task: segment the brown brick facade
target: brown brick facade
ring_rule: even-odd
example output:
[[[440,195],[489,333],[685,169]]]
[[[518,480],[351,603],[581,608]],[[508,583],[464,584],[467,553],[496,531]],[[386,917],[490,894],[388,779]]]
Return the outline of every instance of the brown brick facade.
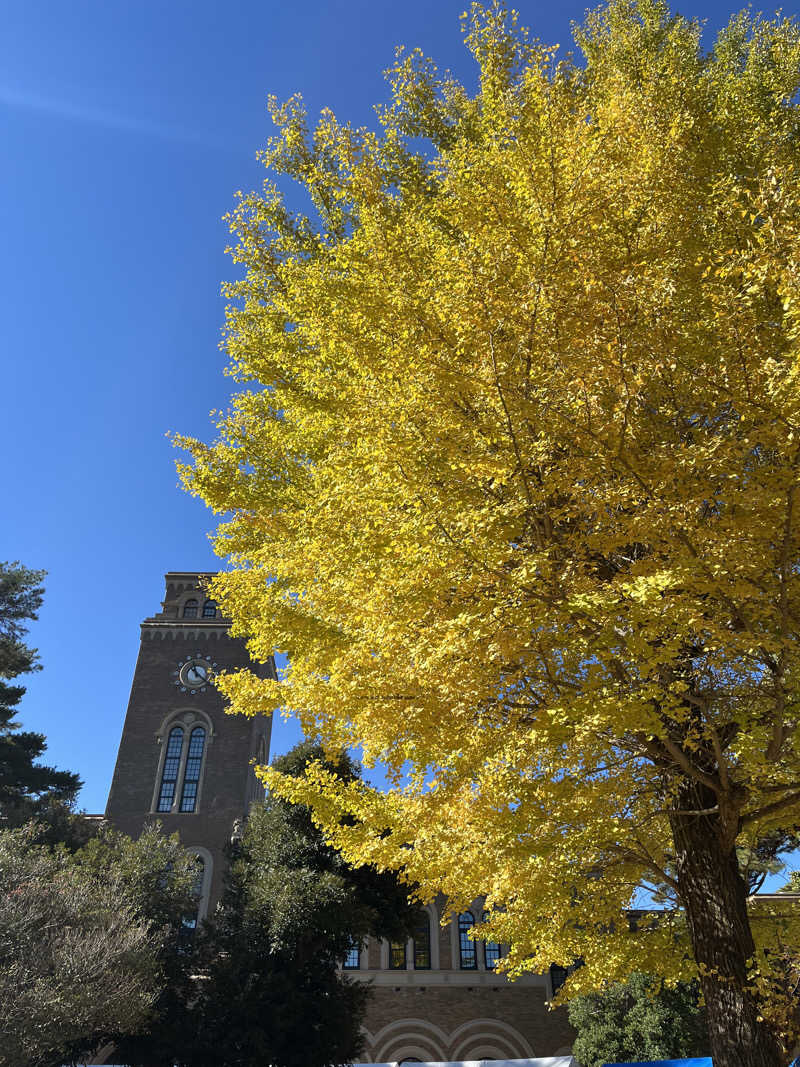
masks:
[[[365,1021],[368,1057],[364,1062],[391,1063],[413,1057],[423,1062],[498,1059],[521,1059],[531,1056],[547,1056],[568,1051],[574,1038],[563,1009],[551,1013],[546,1007],[544,990],[518,985],[480,985],[458,988],[447,986],[380,987],[373,989]]]
[[[457,916],[441,924],[445,902],[441,900],[428,907],[431,935],[430,969],[416,969],[413,941],[407,942],[405,968],[391,969],[389,945],[371,939],[360,953],[360,967],[346,973],[370,984],[371,994],[364,1022],[365,1046],[362,1058],[364,1063],[396,1063],[404,1060],[425,1062],[540,1057],[568,1053],[575,1036],[569,1025],[564,1010],[549,1011],[547,1001],[552,992],[548,975],[528,975],[512,983],[488,966],[483,942],[476,942],[475,969],[462,967]],[[477,920],[482,911],[480,899],[469,909]]]

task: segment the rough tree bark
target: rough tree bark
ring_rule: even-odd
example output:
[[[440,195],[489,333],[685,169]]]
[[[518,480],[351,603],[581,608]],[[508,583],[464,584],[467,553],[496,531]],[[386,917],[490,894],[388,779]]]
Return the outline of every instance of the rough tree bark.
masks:
[[[670,819],[675,852],[678,888],[685,911],[695,959],[700,968],[700,982],[706,1004],[710,1043],[714,1067],[786,1067],[789,1057],[771,1028],[760,1017],[758,1001],[748,984],[747,961],[754,953],[754,943],[747,913],[747,886],[740,873],[732,835],[728,832],[719,811],[707,811],[717,806],[717,796],[703,785],[688,783],[679,791]]]

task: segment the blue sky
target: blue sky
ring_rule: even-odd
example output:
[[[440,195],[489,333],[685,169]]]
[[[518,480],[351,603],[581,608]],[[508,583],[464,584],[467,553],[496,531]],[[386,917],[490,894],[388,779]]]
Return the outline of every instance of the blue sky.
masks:
[[[225,406],[230,389],[218,345],[224,309],[219,285],[234,273],[224,251],[229,236],[221,217],[232,206],[234,190],[259,186],[263,175],[254,155],[271,131],[265,98],[302,92],[312,116],[327,105],[342,119],[368,124],[374,103],[387,99],[382,72],[391,62],[396,43],[421,48],[472,86],[475,75],[458,27],[465,0],[296,0],[216,0],[6,0],[1,5],[0,123],[5,149],[0,170],[0,292],[3,302],[2,427],[5,461],[0,556],[48,570],[46,602],[29,638],[39,649],[44,670],[30,678],[20,717],[25,727],[48,735],[48,760],[86,780],[80,803],[91,812],[104,810],[138,647],[139,621],[159,609],[164,571],[216,568],[208,540],[213,516],[178,489],[168,431],[210,436],[209,410]],[[581,18],[585,3],[520,0],[516,8],[542,40],[570,45],[570,19]],[[691,1],[679,10],[708,19],[712,30],[728,19],[731,6]],[[273,751],[285,751],[297,738],[296,727],[276,722]],[[800,14],[800,0],[790,0],[783,13]]]

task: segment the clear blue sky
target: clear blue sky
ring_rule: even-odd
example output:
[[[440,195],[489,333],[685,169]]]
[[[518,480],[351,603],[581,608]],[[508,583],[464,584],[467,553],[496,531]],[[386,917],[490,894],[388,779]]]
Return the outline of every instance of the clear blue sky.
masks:
[[[48,569],[46,603],[29,639],[39,648],[44,669],[30,678],[21,707],[22,725],[48,735],[48,760],[83,777],[82,806],[95,813],[104,809],[138,647],[139,621],[159,608],[164,571],[216,568],[207,538],[213,516],[177,488],[169,430],[210,436],[209,410],[225,406],[230,386],[218,346],[223,315],[220,282],[234,273],[224,251],[228,235],[220,217],[231,207],[234,190],[259,185],[262,175],[254,155],[271,131],[265,97],[302,92],[312,115],[329,105],[341,119],[368,124],[374,103],[387,98],[383,76],[396,44],[419,47],[471,85],[475,74],[461,39],[458,17],[466,0],[296,0],[47,0],[5,0],[1,5],[0,123],[5,147],[0,172],[0,292],[3,301],[2,416],[4,468],[0,557]],[[541,39],[569,46],[570,20],[582,17],[585,3],[520,0],[515,6]],[[707,18],[712,29],[727,20],[731,6],[692,0],[679,10]],[[298,736],[293,726],[276,722],[274,751],[285,751]],[[785,14],[800,14],[800,0],[783,4]]]

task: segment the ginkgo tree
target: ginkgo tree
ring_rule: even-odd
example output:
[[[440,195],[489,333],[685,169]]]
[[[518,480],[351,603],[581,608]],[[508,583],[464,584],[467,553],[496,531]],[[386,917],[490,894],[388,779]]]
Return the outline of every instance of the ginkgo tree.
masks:
[[[257,657],[283,651],[289,664],[278,682],[239,672],[219,680],[237,712],[282,705],[331,750],[358,746],[367,764],[383,760],[393,788],[342,785],[318,767],[299,780],[267,774],[271,790],[312,806],[322,828],[351,861],[401,868],[423,898],[444,891],[454,905],[486,893],[493,940],[511,943],[510,973],[582,961],[563,990],[565,999],[643,970],[673,981],[700,976],[716,1067],[778,1067],[797,1038],[797,930],[791,900],[775,914],[751,900],[737,858],[800,823],[799,713],[800,213],[800,35],[794,22],[736,15],[707,53],[698,23],[675,16],[659,0],[610,0],[574,31],[579,52],[565,58],[531,38],[503,6],[475,7],[464,28],[480,81],[472,92],[417,52],[398,55],[376,129],[354,129],[325,112],[312,130],[298,97],[272,109],[278,130],[262,155],[269,174],[262,191],[242,196],[230,218],[243,278],[229,286],[227,345],[239,391],[213,445],[188,440],[187,486],[224,516],[216,546],[233,564],[213,588]],[[629,912],[649,884],[673,900],[656,920]],[[291,209],[281,192],[293,178],[311,198],[306,214]]]

